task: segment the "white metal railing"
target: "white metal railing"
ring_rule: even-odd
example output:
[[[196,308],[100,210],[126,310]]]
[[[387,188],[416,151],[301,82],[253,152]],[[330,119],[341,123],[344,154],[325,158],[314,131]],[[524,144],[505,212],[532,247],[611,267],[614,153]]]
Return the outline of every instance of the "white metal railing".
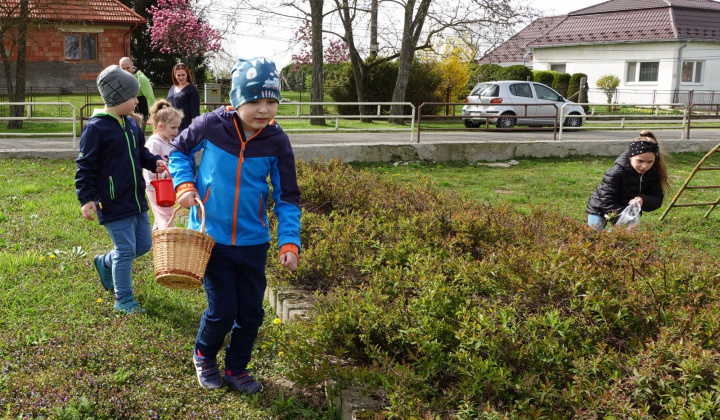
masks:
[[[73,149],[78,149],[76,130],[76,108],[72,103],[68,102],[2,102],[0,105],[5,106],[22,106],[26,107],[25,116],[19,117],[0,117],[0,121],[6,121],[17,120],[27,122],[61,122],[70,123],[72,127],[72,131],[68,133],[59,132],[49,133],[11,133],[13,132],[0,133],[3,136],[47,136],[72,135]],[[72,116],[64,117],[41,117],[33,116],[32,108],[39,105],[68,106],[72,109]]]
[[[572,130],[583,129],[626,130],[631,128],[625,126],[628,119],[637,120],[649,120],[670,121],[677,120],[681,123],[681,127],[678,127],[676,122],[673,126],[653,126],[653,128],[663,129],[672,128],[677,128],[682,130],[681,140],[685,140],[688,114],[685,104],[681,103],[655,104],[619,104],[597,103],[566,103],[560,109],[559,121],[564,122],[569,115],[564,113],[566,106],[571,105],[590,106],[590,113],[581,117],[585,119],[601,118],[605,120],[610,118],[614,121],[617,121],[615,125],[609,126],[573,127]],[[627,108],[627,107],[652,109],[655,111],[651,114],[595,114],[595,107],[610,107]],[[660,113],[660,108],[680,108],[683,112],[673,115]],[[559,127],[558,140],[562,140],[563,130],[564,124],[560,123]]]
[[[335,126],[331,128],[288,129],[282,128],[287,132],[310,132],[333,131],[385,131],[387,132],[406,131],[410,133],[410,140],[412,143],[416,110],[413,104],[409,102],[293,102],[281,102],[279,106],[297,106],[296,116],[282,115],[278,115],[274,118],[278,120],[287,119],[322,119],[335,120]],[[339,123],[340,119],[360,119],[362,118],[389,119],[398,118],[411,120],[410,128],[340,128]],[[340,106],[352,106],[375,107],[376,111],[374,114],[356,115],[344,115],[334,114],[312,115],[302,114],[302,106],[310,106],[317,105],[325,106],[329,105]],[[409,106],[411,110],[410,114],[404,115],[383,115],[381,112],[381,106],[392,106],[394,105]]]

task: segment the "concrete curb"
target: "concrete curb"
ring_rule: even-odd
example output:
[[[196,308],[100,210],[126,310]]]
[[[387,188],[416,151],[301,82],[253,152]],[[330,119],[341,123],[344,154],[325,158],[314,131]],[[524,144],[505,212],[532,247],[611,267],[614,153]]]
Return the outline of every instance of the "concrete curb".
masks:
[[[616,156],[626,150],[629,144],[629,140],[607,140],[603,141],[542,141],[470,142],[455,142],[403,144],[338,144],[330,146],[314,145],[298,145],[292,147],[297,160],[312,161],[316,159],[330,160],[337,159],[348,162],[443,161],[493,162],[528,157],[543,158],[548,157],[589,156]],[[664,153],[699,152],[705,153],[720,143],[719,140],[665,140],[660,143]]]
[[[267,287],[265,291],[265,296],[276,315],[284,323],[290,323],[309,318],[308,311],[313,307],[312,296],[309,292],[298,289],[289,289],[285,290]],[[334,403],[341,411],[341,420],[355,420],[359,418],[364,418],[362,412],[366,415],[379,412],[382,408],[382,400],[381,391],[369,394],[357,387],[339,390],[338,395],[334,397]],[[335,385],[329,380],[326,384],[326,389]],[[326,390],[326,397],[331,398]]]
[[[628,148],[629,140],[535,141],[486,141],[468,142],[467,141],[426,143],[352,143],[325,145],[305,145],[301,144],[293,146],[296,159],[306,161],[339,159],[346,162],[447,161],[490,162],[531,157],[535,158],[581,156],[585,155],[596,156],[617,156]],[[71,149],[40,150],[30,149],[2,149],[0,153],[0,159],[38,158],[55,159],[75,159],[79,151]],[[665,153],[698,152],[705,153],[720,143],[720,139],[706,139],[702,140],[661,140],[661,147]]]

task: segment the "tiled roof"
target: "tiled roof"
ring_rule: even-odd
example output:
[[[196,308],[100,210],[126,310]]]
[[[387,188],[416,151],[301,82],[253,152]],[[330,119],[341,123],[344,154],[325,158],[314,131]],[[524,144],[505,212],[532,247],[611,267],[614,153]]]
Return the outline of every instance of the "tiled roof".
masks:
[[[524,56],[527,52],[526,45],[531,41],[541,36],[549,31],[559,22],[563,20],[566,16],[556,16],[552,17],[546,17],[537,19],[505,42],[482,57],[478,62],[482,64],[491,63],[522,62]],[[532,54],[525,58],[528,62],[532,62]]]
[[[60,2],[44,0],[30,0],[31,18],[36,20],[57,21],[62,21],[70,23],[117,23],[138,24],[147,23],[144,18],[117,0],[65,0]],[[12,7],[13,3],[17,4],[20,0],[1,0],[5,4],[1,7],[6,10]]]
[[[576,44],[585,44],[656,40],[663,39],[685,39],[720,40],[720,2],[708,0],[611,0],[606,2],[570,13],[547,33],[529,42],[528,46],[533,47]]]
[[[683,7],[720,10],[720,3],[709,0],[612,0],[572,12],[568,14],[570,16],[582,14],[591,14],[611,12],[616,12],[630,10],[637,10],[657,8],[676,7]]]

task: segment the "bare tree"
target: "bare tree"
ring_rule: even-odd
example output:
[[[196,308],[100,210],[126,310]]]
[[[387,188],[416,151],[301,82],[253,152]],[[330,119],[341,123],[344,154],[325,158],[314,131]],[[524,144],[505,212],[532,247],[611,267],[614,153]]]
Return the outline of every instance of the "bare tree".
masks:
[[[311,102],[323,102],[324,97],[323,93],[324,79],[323,64],[324,60],[323,56],[322,33],[323,21],[324,17],[323,12],[324,0],[309,0],[310,10],[310,20],[312,24],[311,40],[312,50],[312,80],[310,96],[311,96]],[[311,115],[317,116],[325,114],[321,105],[311,105]],[[325,125],[325,119],[313,118],[309,121],[311,125]]]
[[[404,102],[409,79],[410,69],[416,51],[433,48],[435,38],[442,35],[456,36],[458,40],[478,42],[495,37],[499,30],[510,28],[534,16],[536,11],[524,6],[513,6],[509,0],[471,0],[455,2],[446,2],[434,0],[406,0],[395,3],[403,6],[403,22],[398,55],[398,75],[392,97],[392,102]],[[390,110],[390,115],[401,115],[402,105],[393,105]],[[405,123],[400,119],[394,119],[390,122],[400,124]],[[473,49],[477,50],[477,45],[470,45]]]
[[[41,0],[37,1],[23,0],[2,0],[0,4],[0,36],[3,48],[0,48],[0,58],[3,64],[3,70],[10,102],[24,102],[26,98],[27,47],[29,29],[37,22],[41,20],[46,23],[53,22],[59,24],[65,20],[63,13],[60,9],[62,5],[71,3],[84,9],[85,0]],[[22,117],[24,112],[24,106],[10,106],[10,117]],[[23,124],[21,120],[10,120],[7,128],[21,129]]]
[[[473,51],[480,51],[480,43],[495,45],[512,27],[537,15],[536,11],[526,6],[514,4],[514,0],[461,0],[454,2],[435,0],[333,0],[334,8],[326,10],[324,0],[291,1],[281,0],[279,4],[267,4],[259,5],[253,0],[243,0],[243,6],[275,17],[298,17],[283,11],[293,10],[312,23],[313,83],[311,90],[311,101],[322,102],[322,33],[333,34],[347,43],[356,89],[357,101],[367,102],[367,74],[372,67],[398,58],[399,71],[392,97],[392,102],[404,102],[409,78],[410,68],[417,50],[432,49],[437,38],[441,36],[454,36],[468,44]],[[342,33],[331,31],[332,25],[324,26],[327,19],[338,19],[342,28]],[[403,109],[396,106],[389,111],[393,115],[400,115]],[[368,48],[367,35],[361,28],[370,27],[371,36]],[[383,28],[376,21],[378,15],[386,17]],[[382,46],[378,46],[376,35],[384,41]],[[366,115],[365,107],[360,107],[361,114]],[[404,123],[399,118],[395,123]],[[373,56],[372,60],[364,59]]]
[[[3,43],[3,48],[0,48],[0,57],[3,63],[3,69],[10,102],[25,102],[25,90],[27,43],[27,32],[29,27],[30,13],[29,0],[20,0],[18,1],[0,2],[0,33]],[[10,117],[22,117],[25,108],[21,106],[10,106]],[[22,128],[22,120],[10,120],[7,128]],[[13,78],[12,60],[13,50],[17,55],[15,62],[15,73]]]
[[[240,0],[240,9],[250,10],[261,15],[290,19],[297,19],[298,23],[308,20],[311,24],[311,37],[312,83],[310,93],[310,102],[323,102],[324,97],[323,92],[324,75],[323,68],[324,59],[323,54],[323,27],[325,17],[334,12],[325,10],[325,0],[304,0],[300,1],[280,0],[274,3],[271,1],[260,4],[253,0]],[[317,116],[325,114],[322,105],[312,105],[310,115]],[[325,119],[319,118],[314,118],[310,120],[310,125],[326,125]]]

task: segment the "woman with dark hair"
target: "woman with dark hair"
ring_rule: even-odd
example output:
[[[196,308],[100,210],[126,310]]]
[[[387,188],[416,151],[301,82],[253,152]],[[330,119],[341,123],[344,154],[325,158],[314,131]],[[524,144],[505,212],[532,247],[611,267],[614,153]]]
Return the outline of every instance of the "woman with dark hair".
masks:
[[[172,79],[173,85],[168,93],[167,100],[172,106],[183,111],[184,115],[179,128],[178,134],[188,127],[194,118],[200,115],[200,100],[199,91],[193,83],[192,76],[187,65],[183,63],[179,63],[174,66],[172,72]]]

